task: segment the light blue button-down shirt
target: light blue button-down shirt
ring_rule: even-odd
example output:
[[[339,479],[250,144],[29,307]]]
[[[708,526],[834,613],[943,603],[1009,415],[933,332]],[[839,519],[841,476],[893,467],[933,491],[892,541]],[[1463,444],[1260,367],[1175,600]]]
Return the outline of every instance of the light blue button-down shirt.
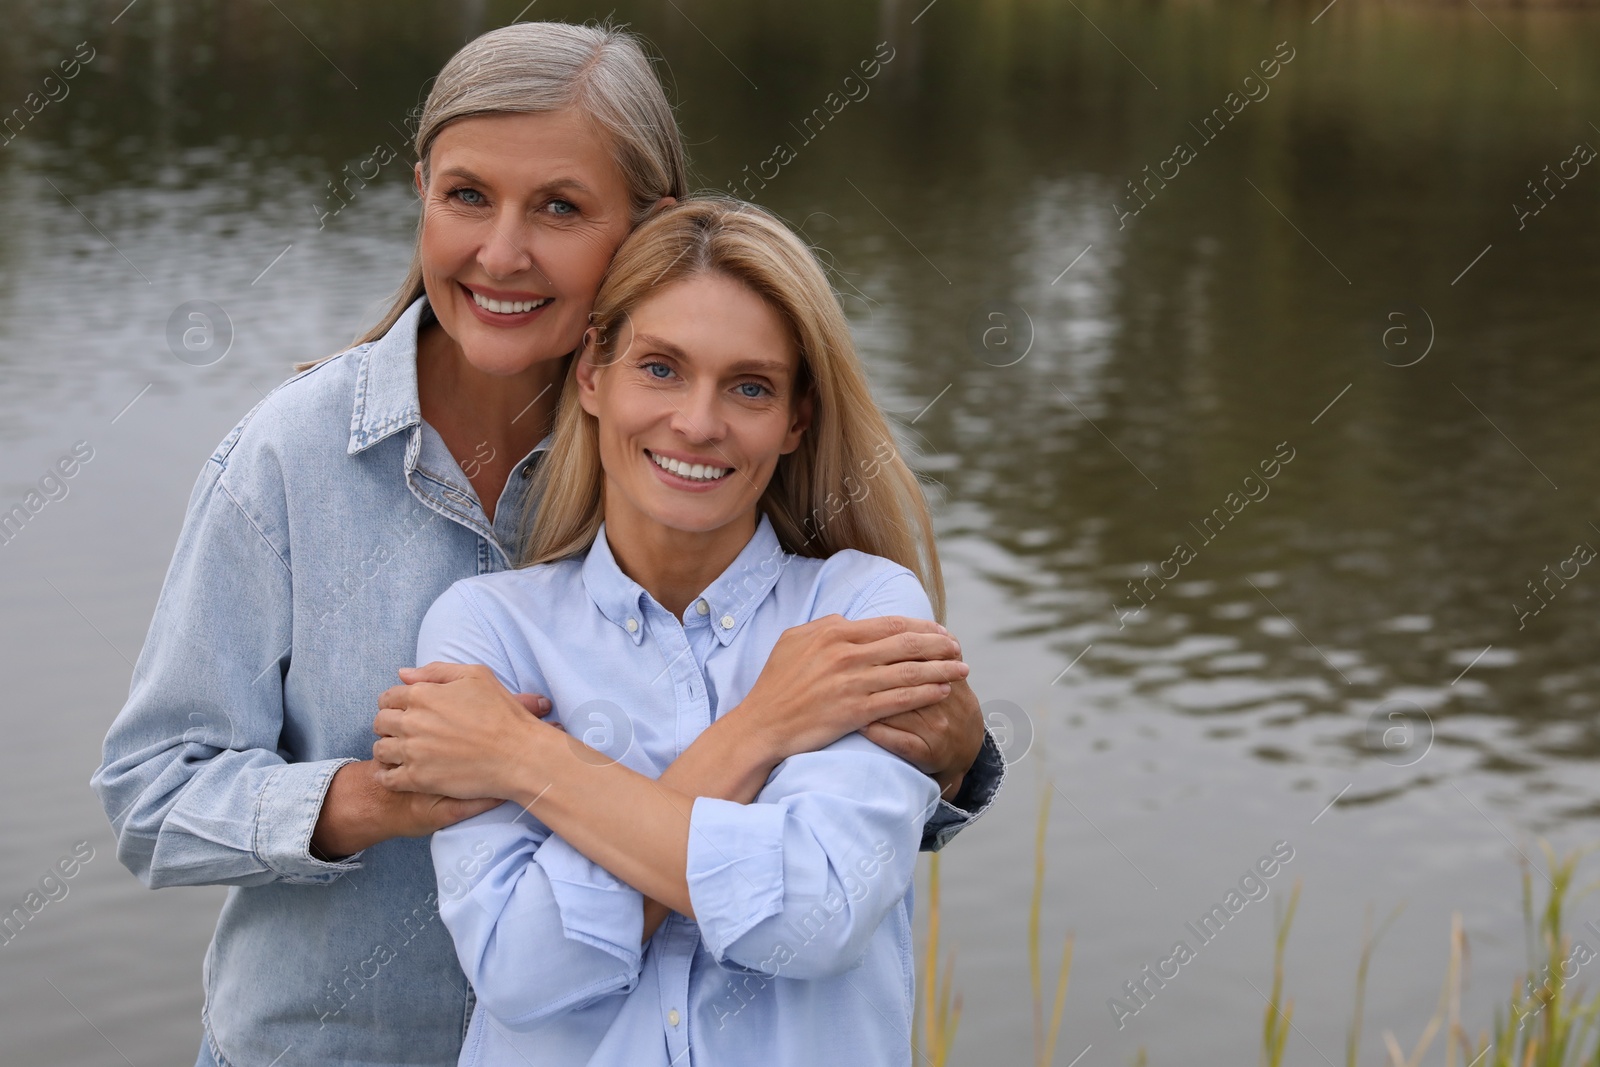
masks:
[[[695,921],[674,914],[641,950],[643,897],[545,828],[532,811],[511,803],[433,835],[442,917],[478,999],[460,1063],[474,1067],[545,1065],[833,1067],[909,1064],[913,1010],[912,877],[923,824],[939,803],[936,783],[904,761],[855,733],[820,751],[790,757],[777,767],[753,804],[701,797],[692,806],[686,863]],[[895,614],[932,619],[930,601],[912,571],[879,557],[846,550],[824,560],[786,554],[765,515],[737,559],[677,619],[619,569],[602,528],[586,557],[457,582],[432,608],[421,626],[417,660],[484,663],[513,691],[547,692],[566,731],[651,779],[659,776],[710,723],[745,697],[783,630],[832,613],[855,619]]]
[[[377,697],[414,658],[417,629],[430,604],[456,580],[511,567],[536,448],[512,474],[489,523],[473,489],[439,435],[421,417],[416,378],[417,330],[431,312],[420,298],[382,339],[345,352],[277,388],[226,437],[199,474],[124,709],[111,727],[93,785],[114,828],[121,860],[148,886],[231,885],[204,965],[206,1042],[223,1065],[454,1064],[471,1009],[468,987],[441,922],[427,839],[390,839],[338,864],[313,858],[308,847],[328,784],[340,765],[370,756]],[[1002,773],[990,743],[954,806],[942,805],[929,822],[927,841],[939,847],[991,798]]]

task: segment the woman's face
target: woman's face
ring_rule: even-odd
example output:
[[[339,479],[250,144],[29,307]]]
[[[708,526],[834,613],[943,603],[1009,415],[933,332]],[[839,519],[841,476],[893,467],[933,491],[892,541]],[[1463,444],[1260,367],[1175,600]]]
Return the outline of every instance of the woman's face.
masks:
[[[800,358],[782,318],[773,307],[742,284],[712,272],[671,283],[642,302],[619,332],[616,359],[601,369],[585,358],[577,368],[580,404],[598,420],[600,454],[606,481],[606,521],[636,529],[640,520],[687,532],[706,533],[751,516],[781,457],[797,448],[812,416],[811,399],[794,393]]]
[[[426,293],[440,324],[473,367],[493,375],[515,375],[537,362],[562,357],[579,345],[597,288],[614,253],[631,228],[629,190],[604,138],[578,111],[486,115],[459,120],[443,129],[431,147],[429,178],[424,185],[420,163],[415,180],[424,205],[420,247]]]

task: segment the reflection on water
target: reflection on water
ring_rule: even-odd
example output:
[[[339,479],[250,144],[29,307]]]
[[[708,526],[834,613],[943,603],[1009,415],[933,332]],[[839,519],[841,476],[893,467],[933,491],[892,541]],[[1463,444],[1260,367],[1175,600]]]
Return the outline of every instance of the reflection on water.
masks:
[[[1080,932],[1063,1052],[1122,1062],[1141,1044],[1157,1063],[1236,1061],[1251,1050],[1271,923],[1258,911],[1120,1031],[1104,1003],[1273,840],[1293,840],[1307,895],[1290,963],[1307,1041],[1340,1048],[1361,906],[1412,901],[1374,975],[1374,1016],[1401,1030],[1425,1016],[1444,955],[1443,915],[1464,910],[1487,988],[1517,966],[1513,851],[1535,832],[1581,841],[1599,810],[1595,709],[1600,479],[1591,458],[1599,412],[1595,171],[1574,147],[1600,144],[1599,15],[1342,4],[1330,10],[1040,4],[942,2],[786,10],[713,1],[619,8],[663,54],[702,184],[719,189],[790,149],[756,197],[802,227],[829,258],[879,387],[938,498],[954,616],[982,695],[1027,709],[1036,739],[999,808],[948,855],[946,905],[967,1001],[956,1058],[1026,1056],[1030,1007],[1022,970],[1034,791],[1048,776],[1068,799],[1052,821],[1049,927]],[[85,782],[129,674],[194,474],[212,445],[296,360],[336,350],[374,317],[406,266],[415,214],[404,160],[386,161],[426,78],[465,37],[512,19],[520,4],[141,3],[5,5],[0,107],[17,108],[0,161],[1,509],[21,502],[57,459],[85,440],[95,457],[0,549],[5,661],[14,684],[0,821],[0,904],[20,896],[79,839],[98,850],[60,900],[0,953],[5,1039],[30,1061],[99,1063],[110,1041],[141,1063],[192,1055],[198,966],[217,896],[204,890],[144,894],[120,868]],[[193,367],[167,350],[168,317],[191,299],[220,304],[235,333],[226,359]],[[44,81],[82,42],[95,50],[62,94]],[[541,3],[539,17],[592,18],[610,9]],[[1292,51],[1263,92],[1243,79]]]

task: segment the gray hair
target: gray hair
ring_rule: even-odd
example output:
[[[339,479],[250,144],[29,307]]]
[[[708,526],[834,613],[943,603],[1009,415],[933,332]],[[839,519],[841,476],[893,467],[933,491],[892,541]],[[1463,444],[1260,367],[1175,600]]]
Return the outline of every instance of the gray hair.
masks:
[[[632,223],[641,222],[661,197],[684,198],[688,185],[686,158],[673,111],[639,37],[615,27],[551,22],[516,23],[485,33],[466,44],[443,66],[428,95],[416,127],[415,148],[426,182],[432,145],[444,128],[463,118],[494,113],[535,113],[577,107],[605,132],[630,193]],[[381,338],[424,291],[419,237],[408,274],[383,319],[354,343],[361,344]]]

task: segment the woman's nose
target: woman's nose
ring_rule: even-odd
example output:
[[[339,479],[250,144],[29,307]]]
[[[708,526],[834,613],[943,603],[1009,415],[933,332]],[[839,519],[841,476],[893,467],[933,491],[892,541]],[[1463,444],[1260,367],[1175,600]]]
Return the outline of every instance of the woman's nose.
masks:
[[[686,439],[699,442],[714,442],[723,439],[726,434],[726,419],[721,409],[719,397],[713,388],[696,388],[680,400],[673,421],[673,429]]]
[[[519,226],[498,220],[490,220],[489,230],[480,249],[478,257],[479,264],[492,278],[509,278],[534,268],[535,264],[532,233]]]

